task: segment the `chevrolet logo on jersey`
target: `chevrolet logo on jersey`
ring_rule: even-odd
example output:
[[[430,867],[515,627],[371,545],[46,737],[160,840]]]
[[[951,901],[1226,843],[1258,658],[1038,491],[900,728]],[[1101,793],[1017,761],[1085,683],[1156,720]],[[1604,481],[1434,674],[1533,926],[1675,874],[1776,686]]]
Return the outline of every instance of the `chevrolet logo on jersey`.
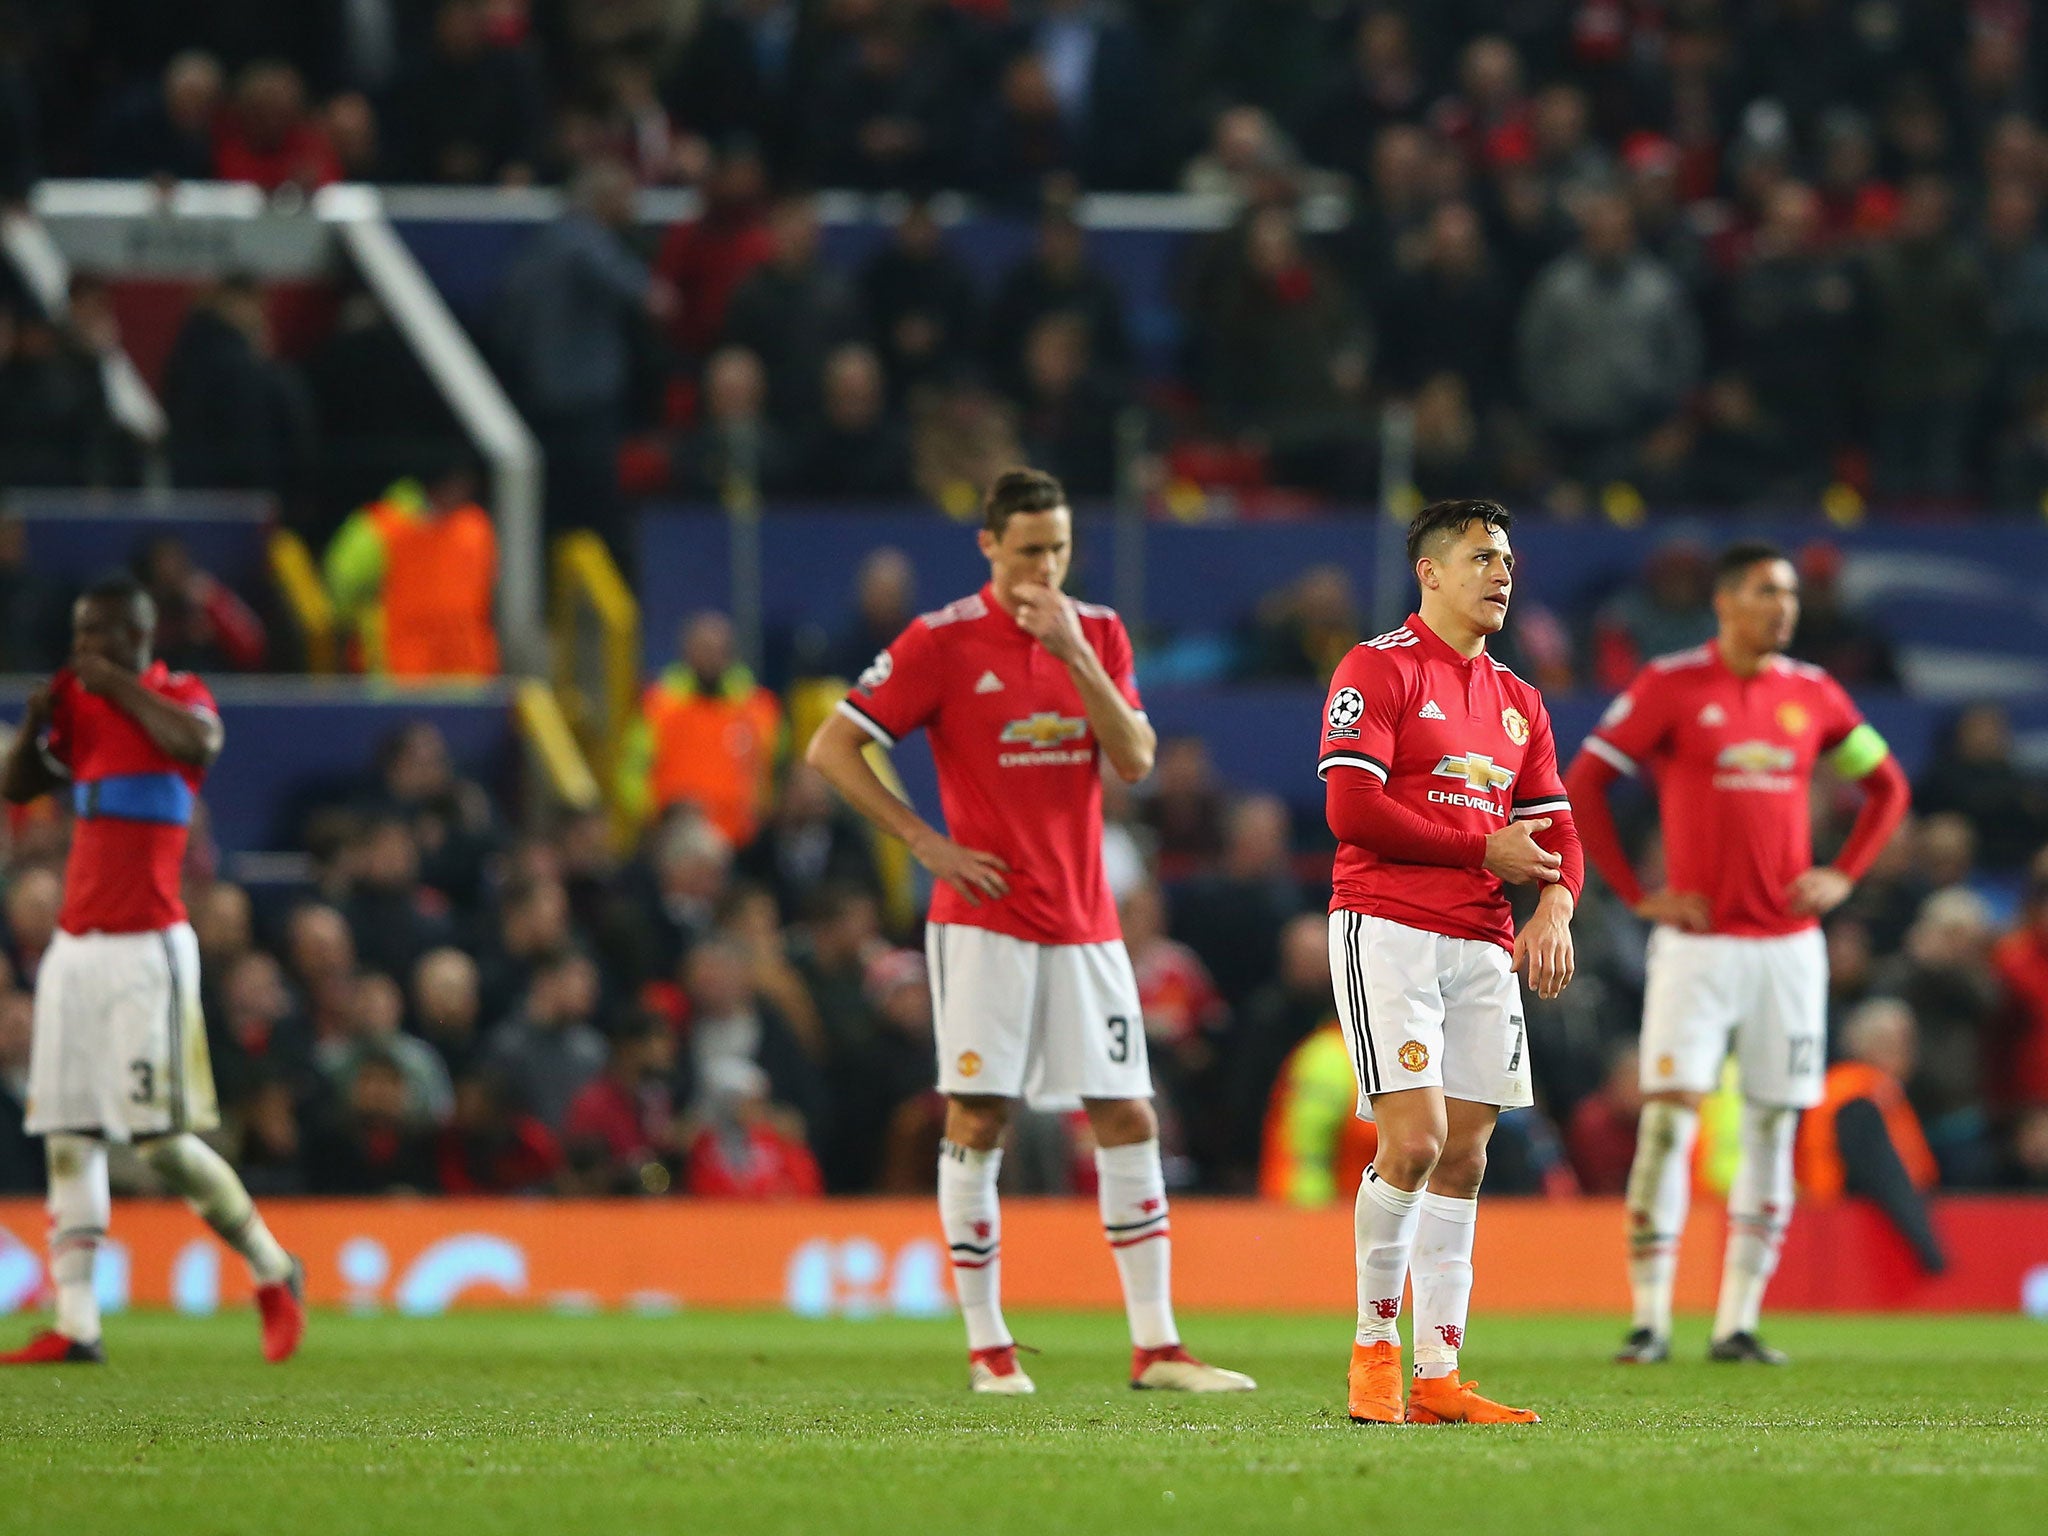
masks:
[[[1796,766],[1797,756],[1794,750],[1763,741],[1751,740],[1728,745],[1717,754],[1715,767],[1728,771],[1750,774],[1782,774],[1791,772]]]
[[[1087,735],[1087,722],[1083,719],[1062,716],[1056,713],[1045,712],[1009,722],[1002,731],[1000,739],[1004,744],[1027,744],[1038,750],[1048,750],[1068,742],[1082,740]]]
[[[1463,781],[1474,790],[1486,791],[1505,790],[1514,782],[1515,773],[1499,766],[1488,756],[1469,753],[1461,756],[1445,755],[1434,770],[1435,775]]]

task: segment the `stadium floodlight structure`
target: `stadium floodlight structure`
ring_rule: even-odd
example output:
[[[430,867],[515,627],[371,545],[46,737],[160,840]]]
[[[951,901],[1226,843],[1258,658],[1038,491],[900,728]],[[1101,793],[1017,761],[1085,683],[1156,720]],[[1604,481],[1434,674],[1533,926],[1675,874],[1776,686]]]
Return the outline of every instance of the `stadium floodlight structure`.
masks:
[[[507,671],[533,679],[547,674],[546,631],[543,621],[542,462],[538,443],[429,278],[393,228],[378,190],[360,185],[327,186],[306,199],[287,193],[268,196],[250,184],[50,181],[35,186],[28,218],[11,221],[6,247],[47,301],[62,294],[73,268],[120,276],[215,279],[237,272],[268,280],[323,278],[346,256],[409,344],[489,469],[501,554],[498,619]],[[153,419],[162,438],[162,412],[130,365],[114,401],[128,425]]]

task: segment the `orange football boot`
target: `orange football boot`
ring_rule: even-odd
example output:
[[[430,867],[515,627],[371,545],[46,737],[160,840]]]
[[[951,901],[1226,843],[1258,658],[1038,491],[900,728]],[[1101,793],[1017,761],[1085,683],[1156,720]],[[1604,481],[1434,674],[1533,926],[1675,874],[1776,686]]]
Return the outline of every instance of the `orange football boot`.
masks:
[[[1402,1370],[1400,1346],[1397,1342],[1379,1342],[1369,1345],[1354,1344],[1348,1375],[1348,1408],[1351,1421],[1361,1423],[1400,1423],[1403,1417]]]
[[[1540,1418],[1536,1411],[1505,1406],[1479,1395],[1475,1383],[1464,1382],[1454,1373],[1444,1377],[1431,1379],[1417,1378],[1412,1382],[1406,1412],[1407,1422],[1419,1424],[1472,1423],[1538,1423]]]

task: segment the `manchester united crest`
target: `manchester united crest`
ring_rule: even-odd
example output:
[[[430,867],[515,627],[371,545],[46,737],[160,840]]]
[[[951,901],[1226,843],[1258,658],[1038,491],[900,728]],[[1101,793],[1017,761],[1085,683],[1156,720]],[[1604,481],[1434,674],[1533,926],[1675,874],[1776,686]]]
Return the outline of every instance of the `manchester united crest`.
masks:
[[[971,1078],[978,1075],[982,1067],[982,1058],[975,1051],[965,1051],[959,1057],[957,1063],[958,1070],[961,1076]]]
[[[1502,715],[1503,728],[1510,741],[1517,746],[1525,744],[1528,740],[1530,727],[1528,719],[1516,709],[1511,707],[1503,710]]]
[[[1402,1044],[1397,1053],[1397,1057],[1402,1067],[1412,1073],[1420,1073],[1426,1069],[1429,1063],[1429,1053],[1427,1048],[1421,1041],[1410,1039]]]
[[[1797,737],[1804,734],[1808,727],[1810,718],[1805,707],[1798,703],[1789,701],[1779,705],[1776,712],[1779,725],[1789,735]]]

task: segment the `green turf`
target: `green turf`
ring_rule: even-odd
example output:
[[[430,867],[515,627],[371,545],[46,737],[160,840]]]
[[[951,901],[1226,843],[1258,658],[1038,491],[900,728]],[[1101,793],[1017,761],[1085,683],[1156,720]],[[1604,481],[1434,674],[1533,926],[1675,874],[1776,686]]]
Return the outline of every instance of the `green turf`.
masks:
[[[964,1391],[963,1348],[952,1322],[808,1322],[771,1314],[580,1318],[474,1314],[428,1321],[317,1316],[302,1357],[283,1369],[260,1363],[250,1318],[117,1317],[108,1328],[109,1367],[0,1371],[0,1531],[50,1536],[365,1532],[550,1533],[885,1532],[892,1536],[995,1532],[1310,1531],[1739,1533],[2048,1532],[2048,1325],[2013,1319],[1773,1319],[1769,1336],[1798,1357],[1789,1370],[1705,1365],[1701,1323],[1681,1328],[1682,1360],[1658,1369],[1619,1369],[1604,1362],[1618,1329],[1603,1321],[1478,1319],[1466,1370],[1503,1398],[1540,1407],[1543,1426],[1499,1429],[1352,1427],[1342,1409],[1345,1319],[1190,1318],[1195,1348],[1261,1378],[1251,1398],[1187,1399],[1128,1391],[1119,1317],[1017,1314],[1012,1326],[1045,1352],[1028,1362],[1041,1387],[1035,1400],[974,1399]]]

